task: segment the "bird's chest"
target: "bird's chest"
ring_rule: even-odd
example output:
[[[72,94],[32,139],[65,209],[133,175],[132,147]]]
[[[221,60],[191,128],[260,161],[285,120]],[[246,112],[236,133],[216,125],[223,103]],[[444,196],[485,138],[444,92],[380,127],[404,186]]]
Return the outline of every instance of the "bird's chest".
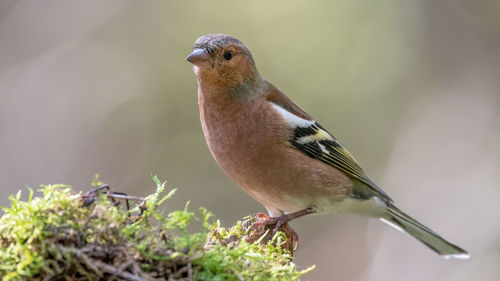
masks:
[[[205,106],[200,109],[200,114],[203,130],[209,149],[219,164],[225,166],[229,164],[233,166],[241,162],[247,162],[252,159],[258,154],[259,150],[265,143],[269,137],[264,134],[267,126],[266,119],[247,108],[222,107],[213,105],[215,106]]]
[[[209,148],[213,156],[224,172],[242,187],[249,184],[248,180],[259,180],[263,175],[262,171],[271,165],[274,155],[278,150],[279,146],[283,145],[287,141],[282,137],[287,134],[280,130],[288,130],[273,124],[269,111],[262,107],[267,105],[256,100],[250,104],[243,105],[238,103],[207,103],[202,100],[200,102],[200,116],[205,137]]]

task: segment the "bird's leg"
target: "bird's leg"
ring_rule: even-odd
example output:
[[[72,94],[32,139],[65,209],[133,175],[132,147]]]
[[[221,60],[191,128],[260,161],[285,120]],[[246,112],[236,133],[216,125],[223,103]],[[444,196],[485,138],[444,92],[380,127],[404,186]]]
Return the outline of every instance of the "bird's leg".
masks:
[[[106,184],[104,184],[100,186],[92,189],[86,192],[82,195],[83,200],[82,202],[82,206],[87,206],[95,202],[95,198],[99,195],[102,190],[105,190],[107,195],[110,191],[110,186]]]
[[[274,217],[270,217],[262,213],[256,213],[255,217],[262,220],[260,220],[255,222],[254,225],[274,225],[275,223],[274,233],[278,230],[280,226],[290,221],[303,216],[314,213],[314,208],[310,207],[305,209],[291,213],[280,215],[282,216]]]
[[[293,243],[294,241],[293,251],[297,250],[299,243],[299,239],[298,235],[287,223],[292,220],[315,212],[314,208],[310,207],[302,210],[291,213],[286,214],[276,217],[270,217],[262,213],[255,214],[254,217],[256,220],[249,229],[254,229],[258,227],[270,228],[270,227],[274,226],[272,232],[273,236],[281,227],[283,232],[290,235]]]
[[[280,215],[282,216],[277,217],[276,225],[273,231],[275,233],[279,228],[282,225],[289,222],[290,221],[303,216],[314,213],[315,212],[313,208],[310,207],[305,209],[291,213]]]

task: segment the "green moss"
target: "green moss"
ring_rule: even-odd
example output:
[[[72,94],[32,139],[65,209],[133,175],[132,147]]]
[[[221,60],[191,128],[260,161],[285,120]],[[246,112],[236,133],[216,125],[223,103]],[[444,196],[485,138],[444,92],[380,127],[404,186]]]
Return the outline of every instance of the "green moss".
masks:
[[[127,209],[122,195],[111,196],[100,193],[86,193],[76,192],[66,185],[45,185],[40,190],[44,196],[34,198],[30,189],[28,201],[21,200],[20,192],[9,198],[12,205],[8,208],[2,208],[4,213],[0,219],[0,275],[3,281],[12,280],[111,280],[117,277],[124,280],[295,280],[312,268],[301,271],[292,263],[290,254],[281,248],[284,236],[279,233],[265,243],[250,243],[245,240],[246,229],[240,221],[230,229],[221,228],[219,223],[209,224],[212,213],[201,207],[198,215],[188,209],[188,203],[184,209],[164,215],[158,212],[158,207],[174,194],[175,190],[166,193],[165,184],[153,177],[157,187],[156,192],[144,198],[125,197],[135,202]],[[201,224],[202,232],[189,233],[187,228],[194,221]],[[96,176],[92,184],[98,185],[102,184]]]

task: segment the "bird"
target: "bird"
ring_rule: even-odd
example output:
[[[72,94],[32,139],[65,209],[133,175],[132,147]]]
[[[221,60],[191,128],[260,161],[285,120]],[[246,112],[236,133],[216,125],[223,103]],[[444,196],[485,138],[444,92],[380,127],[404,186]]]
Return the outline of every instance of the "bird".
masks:
[[[370,179],[350,152],[329,132],[276,87],[261,76],[257,70],[253,57],[247,46],[233,36],[216,33],[201,36],[194,42],[192,52],[185,58],[193,67],[198,86],[198,100],[202,129],[209,149],[213,157],[227,177],[266,208],[265,223],[276,224],[276,228],[296,218],[311,214],[341,214],[350,213],[378,219],[415,238],[444,258],[469,258],[468,252],[446,240],[432,230],[397,208],[392,198]]]

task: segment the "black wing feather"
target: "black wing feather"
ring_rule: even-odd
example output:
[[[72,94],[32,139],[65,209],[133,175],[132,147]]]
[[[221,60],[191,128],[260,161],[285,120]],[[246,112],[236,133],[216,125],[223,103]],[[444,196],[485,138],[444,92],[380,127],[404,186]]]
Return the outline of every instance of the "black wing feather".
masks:
[[[331,165],[345,173],[346,175],[363,183],[370,188],[370,190],[355,187],[353,195],[360,198],[367,199],[375,195],[388,201],[393,201],[390,197],[368,177],[353,156],[329,133],[320,125],[315,122],[307,127],[298,127],[294,129],[289,143],[294,147],[310,157]]]

